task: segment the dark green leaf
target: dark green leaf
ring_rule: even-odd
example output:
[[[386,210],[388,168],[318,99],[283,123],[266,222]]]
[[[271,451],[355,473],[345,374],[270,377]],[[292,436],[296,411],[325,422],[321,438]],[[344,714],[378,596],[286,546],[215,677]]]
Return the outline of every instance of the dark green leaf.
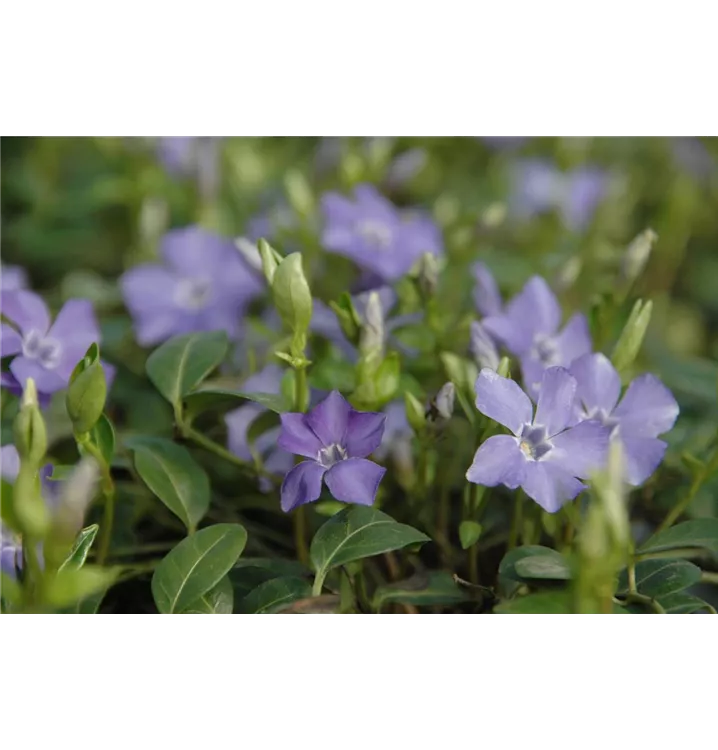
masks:
[[[569,593],[565,591],[552,591],[531,594],[501,603],[494,608],[494,612],[498,614],[566,614],[571,613]]]
[[[282,413],[290,409],[291,405],[284,396],[270,393],[246,393],[218,387],[208,387],[199,389],[188,394],[185,399],[188,413],[197,414],[210,411],[223,412],[240,407],[248,402],[258,403],[273,412]]]
[[[657,559],[647,559],[637,563],[635,568],[636,576],[636,586],[639,593],[654,598],[658,598],[679,591],[699,582],[701,577],[701,570],[695,565],[685,560]],[[619,576],[618,589],[619,595],[627,592],[628,588],[627,570],[623,570]]]
[[[659,597],[658,601],[668,614],[686,614],[703,610],[708,610],[710,605],[701,599],[690,594],[681,591]]]
[[[422,606],[454,604],[460,602],[470,600],[468,593],[459,587],[450,573],[443,571],[432,571],[427,573],[417,574],[406,580],[380,587],[375,592],[372,603],[373,607],[378,613],[384,604],[392,602],[412,604]]]
[[[641,546],[637,553],[642,556],[683,548],[698,548],[718,552],[718,518],[702,518],[687,521],[657,533]]]
[[[233,610],[234,597],[232,584],[228,576],[224,576],[217,585],[203,595],[182,612],[182,614],[232,614]]]
[[[77,569],[83,566],[99,529],[98,524],[94,524],[85,528],[80,531],[67,558],[60,567],[59,570],[68,569]]]
[[[106,415],[102,414],[97,422],[94,426],[91,432],[91,441],[98,447],[108,466],[112,464],[115,448],[115,433],[112,424]]]
[[[240,524],[217,524],[201,530],[183,540],[157,565],[152,580],[152,593],[159,611],[166,614],[181,612],[208,591],[218,584],[236,562],[244,548],[247,536],[245,529]]]
[[[149,356],[146,365],[147,374],[160,393],[173,405],[179,405],[182,399],[193,389],[214,369],[220,364],[226,355],[228,347],[227,335],[223,330],[213,332],[193,333],[175,337],[164,343]]]
[[[245,597],[240,606],[240,612],[245,614],[260,613],[268,614],[277,612],[294,602],[311,596],[311,583],[305,579],[296,577],[281,577],[266,581],[252,591]]]
[[[534,584],[536,580],[567,580],[571,578],[570,570],[564,557],[555,550],[541,546],[523,546],[515,549],[506,554],[499,565],[499,575],[510,580],[522,583],[528,582]],[[521,561],[521,571],[517,564]]]
[[[187,449],[163,438],[134,438],[130,444],[134,452],[134,461],[137,472],[150,489],[171,511],[181,519],[191,533],[210,507],[210,484],[206,473],[193,458]]]
[[[272,579],[282,577],[296,577],[309,576],[310,572],[300,563],[292,560],[277,558],[247,558],[241,557],[229,574],[234,590],[236,599],[242,599],[261,584]]]

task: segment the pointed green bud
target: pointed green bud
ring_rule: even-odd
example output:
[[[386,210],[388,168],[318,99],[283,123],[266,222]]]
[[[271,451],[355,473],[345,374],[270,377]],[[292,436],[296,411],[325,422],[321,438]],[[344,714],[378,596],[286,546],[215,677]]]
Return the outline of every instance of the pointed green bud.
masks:
[[[424,431],[426,424],[425,409],[423,404],[414,396],[408,390],[404,394],[405,408],[407,420],[415,433],[420,434]]]
[[[394,398],[399,388],[400,374],[400,360],[397,352],[391,352],[383,360],[375,373],[374,380],[377,403],[377,408],[381,408]]]
[[[350,296],[346,291],[340,297],[338,302],[331,302],[330,306],[335,313],[343,333],[352,344],[358,345],[360,336],[362,322]]]
[[[314,208],[314,198],[310,186],[305,177],[299,170],[293,169],[286,173],[284,181],[285,187],[290,204],[299,216],[306,218],[312,215]]]
[[[306,343],[306,337],[312,317],[312,299],[310,289],[302,265],[302,255],[298,253],[292,253],[283,259],[276,268],[271,285],[274,304],[285,326],[294,334],[291,349],[292,356],[299,357],[303,353]]]
[[[39,407],[36,387],[33,379],[28,377],[23,392],[21,406],[14,422],[14,440],[20,458],[35,467],[39,467],[45,455],[47,448],[47,434],[45,424]]]
[[[449,381],[442,386],[432,403],[431,410],[434,415],[434,419],[449,420],[452,416],[454,411],[456,392],[455,386],[453,382]]]
[[[480,523],[472,520],[465,520],[460,523],[459,530],[459,536],[462,549],[468,549],[478,542],[483,529]]]
[[[73,425],[73,430],[76,435],[84,434],[90,431],[98,421],[103,412],[106,400],[107,390],[105,374],[99,359],[99,348],[93,343],[88,350],[85,356],[73,370],[66,396],[66,408]]]
[[[420,257],[417,281],[421,293],[424,299],[430,299],[435,293],[438,285],[439,275],[439,266],[437,258],[433,253],[426,252]]]
[[[279,265],[283,259],[270,245],[265,239],[259,239],[257,245],[258,250],[261,262],[262,269],[269,285],[272,286],[275,273]]]
[[[383,352],[385,335],[384,330],[384,315],[379,295],[375,290],[369,294],[366,305],[364,320],[361,327],[359,348],[362,355],[379,355]]]
[[[625,372],[633,363],[639,352],[650,321],[652,310],[652,301],[644,302],[639,299],[635,304],[613,351],[611,359],[614,366],[619,373]]]
[[[648,261],[653,246],[659,237],[653,230],[649,228],[640,233],[629,245],[624,254],[621,272],[623,279],[628,282],[633,282],[641,275]]]

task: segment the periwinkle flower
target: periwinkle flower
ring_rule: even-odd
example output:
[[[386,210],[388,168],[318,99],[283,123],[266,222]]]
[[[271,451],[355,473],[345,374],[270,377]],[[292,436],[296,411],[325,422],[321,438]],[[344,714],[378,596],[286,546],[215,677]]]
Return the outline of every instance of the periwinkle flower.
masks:
[[[157,142],[157,154],[160,161],[169,174],[179,177],[188,177],[196,179],[201,192],[205,195],[213,195],[219,185],[219,150],[221,139],[214,137],[188,137],[175,136],[171,137],[160,137]]]
[[[502,313],[484,318],[483,325],[488,333],[503,343],[510,352],[520,358],[524,383],[530,393],[535,394],[541,381],[543,372],[547,367],[560,366],[567,367],[577,358],[591,351],[591,340],[585,316],[578,313],[572,316],[560,331],[561,310],[557,299],[543,278],[535,276],[528,281],[520,293],[507,304]]]
[[[264,286],[261,280],[245,263],[233,242],[195,226],[170,231],[162,239],[160,250],[165,265],[155,263],[136,266],[125,273],[120,281],[125,302],[133,317],[138,342],[144,346],[156,345],[174,335],[199,331],[225,330],[232,337],[238,333],[244,312],[251,299],[262,292]]]
[[[19,266],[7,265],[3,264],[0,268],[0,292],[6,292],[27,288],[27,275],[25,269]]]
[[[267,409],[258,403],[248,403],[227,413],[225,418],[228,434],[228,445],[230,452],[247,461],[253,460],[248,440],[249,429],[262,413],[266,413]],[[280,431],[279,426],[262,433],[253,444],[255,449],[263,459],[264,468],[273,474],[284,475],[295,465],[291,454],[277,447],[277,441]],[[283,369],[276,365],[269,365],[250,377],[243,383],[241,390],[246,393],[267,393],[276,395],[280,393]],[[260,489],[265,492],[271,490],[271,483],[263,476],[260,480]]]
[[[600,203],[608,192],[609,181],[608,176],[603,170],[590,166],[577,168],[569,172],[562,172],[551,162],[537,159],[521,160],[515,167],[513,177],[513,189],[511,204],[514,213],[521,218],[528,218],[553,210],[558,212],[564,224],[573,231],[580,231],[587,226]]]
[[[571,365],[570,372],[577,382],[576,414],[579,419],[591,419],[599,421],[609,429],[612,439],[622,442],[626,482],[634,486],[641,485],[651,476],[663,459],[668,444],[657,437],[673,427],[679,412],[678,404],[672,394],[655,376],[648,374],[640,375],[632,381],[620,401],[621,383],[619,375],[607,357],[599,353],[584,355]]]
[[[470,328],[470,353],[478,365],[482,368],[486,367],[496,371],[500,363],[500,358],[494,340],[489,334],[482,322],[472,321]]]
[[[308,413],[286,413],[281,415],[281,432],[277,445],[288,451],[309,459],[298,464],[286,475],[281,488],[281,506],[285,513],[303,504],[315,501],[320,497],[323,479],[334,498],[342,502],[371,505],[374,501],[379,484],[386,469],[365,458],[379,447],[383,435],[386,415],[373,412],[361,412],[354,410],[338,391],[333,391]]]
[[[0,521],[0,567],[3,573],[14,578],[18,569],[23,569],[23,557],[22,538],[16,533]],[[20,463],[18,452],[14,445],[6,445],[0,448],[0,475],[4,481],[11,485],[15,482],[19,471]],[[60,499],[60,491],[61,483],[49,480],[53,467],[48,463],[39,472],[42,497],[50,509],[54,510]],[[40,547],[38,553],[41,558]]]
[[[336,193],[327,193],[322,198],[322,208],[325,224],[322,236],[322,245],[329,251],[350,258],[361,268],[374,274],[386,282],[393,282],[405,275],[425,252],[440,255],[443,250],[441,235],[438,227],[430,217],[423,213],[401,211],[379,193],[373,186],[365,184],[355,187],[353,200]]]
[[[471,271],[475,282],[473,296],[476,307],[483,316],[490,316],[500,314],[503,308],[503,302],[497,284],[493,275],[486,265],[481,262],[477,262],[472,265]]]
[[[487,368],[481,371],[476,382],[476,404],[479,411],[510,430],[513,435],[497,435],[489,438],[480,446],[466,475],[470,482],[490,486],[502,484],[512,489],[520,487],[547,512],[554,513],[566,502],[577,496],[586,486],[578,479],[587,478],[590,473],[605,463],[611,431],[597,420],[586,420],[570,428],[574,421],[574,401],[577,383],[565,368],[555,367],[544,371],[535,416],[530,399],[515,382]]]
[[[3,385],[22,389],[28,378],[33,378],[40,393],[51,394],[66,387],[74,367],[83,357],[91,344],[100,340],[99,327],[91,304],[88,300],[72,299],[66,302],[52,324],[48,309],[42,298],[30,291],[21,290],[2,294],[2,313],[12,325],[2,323],[1,357],[15,357],[10,364],[10,373],[15,383],[8,377],[3,378]]]

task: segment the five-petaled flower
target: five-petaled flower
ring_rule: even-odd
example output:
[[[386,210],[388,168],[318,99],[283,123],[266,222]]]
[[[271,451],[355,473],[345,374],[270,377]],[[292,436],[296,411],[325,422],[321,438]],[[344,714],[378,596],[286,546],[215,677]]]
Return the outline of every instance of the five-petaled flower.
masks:
[[[425,252],[439,255],[444,251],[439,228],[426,213],[401,211],[385,198],[371,185],[359,185],[354,189],[354,201],[336,193],[325,194],[322,199],[322,207],[325,223],[322,235],[322,244],[327,250],[350,258],[361,268],[374,274],[384,282],[393,282],[405,275]]]
[[[619,403],[621,388],[620,377],[611,363],[603,354],[597,353],[583,356],[571,364],[570,371],[577,381],[576,410],[578,419],[597,419],[610,430],[612,438],[621,442],[623,450],[626,482],[637,487],[647,480],[659,466],[668,445],[657,436],[672,429],[679,412],[679,406],[671,393],[654,375],[646,374],[639,376],[632,381]]]
[[[490,486],[502,484],[513,490],[519,487],[549,513],[557,512],[564,503],[576,497],[586,486],[578,479],[586,477],[605,463],[611,431],[597,420],[586,420],[570,428],[574,421],[574,402],[577,383],[565,368],[553,367],[544,371],[535,415],[529,398],[514,381],[503,377],[488,368],[482,370],[476,382],[476,405],[480,412],[511,430],[514,435],[497,435],[489,438],[480,446],[466,475],[470,482]]]
[[[126,304],[134,319],[138,343],[144,346],[158,344],[174,335],[199,331],[226,330],[230,336],[235,336],[239,330],[243,314],[252,297],[262,292],[264,286],[257,275],[248,268],[233,243],[198,227],[188,227],[169,231],[162,240],[160,251],[166,265],[145,264],[134,267],[122,276],[121,285]]]
[[[568,367],[575,359],[591,351],[591,340],[585,316],[579,313],[573,315],[560,332],[561,309],[555,296],[543,278],[534,275],[526,284],[520,293],[513,298],[500,313],[487,317],[482,321],[485,330],[504,344],[509,351],[520,359],[524,384],[529,394],[536,395],[544,370],[549,367],[558,366]]]
[[[2,357],[14,357],[10,364],[10,374],[4,374],[2,384],[15,392],[20,392],[28,378],[33,378],[40,393],[51,394],[66,387],[74,367],[83,357],[91,344],[100,340],[100,330],[91,304],[88,300],[72,299],[67,301],[52,324],[47,306],[41,297],[29,291],[20,290],[5,293],[2,297],[2,313],[13,325],[2,323]],[[110,381],[113,373],[106,373]]]
[[[285,512],[320,498],[323,479],[333,497],[341,502],[371,505],[374,501],[379,484],[386,470],[366,458],[381,444],[386,417],[382,413],[355,411],[338,391],[333,391],[309,413],[286,413],[281,416],[281,432],[277,444],[287,451],[310,459],[297,464],[286,476],[281,487],[281,507]]]

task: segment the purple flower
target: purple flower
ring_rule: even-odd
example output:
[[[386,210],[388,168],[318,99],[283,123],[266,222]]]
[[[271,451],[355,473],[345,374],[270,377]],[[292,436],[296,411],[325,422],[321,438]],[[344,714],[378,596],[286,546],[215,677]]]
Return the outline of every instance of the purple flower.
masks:
[[[497,315],[501,313],[503,308],[503,302],[497,284],[493,275],[486,265],[481,262],[475,262],[471,268],[475,283],[473,294],[475,304],[480,313],[485,316]]]
[[[52,324],[47,306],[41,297],[29,291],[21,290],[4,294],[2,298],[2,313],[14,326],[2,323],[1,357],[15,356],[10,365],[10,373],[17,386],[24,387],[26,380],[32,376],[39,392],[50,394],[66,387],[74,367],[82,358],[91,344],[100,340],[99,327],[91,303],[82,299],[73,299],[66,302]],[[13,381],[5,377],[2,384],[13,387]]]
[[[580,231],[588,225],[596,209],[608,191],[608,176],[604,171],[593,167],[582,167],[566,173],[562,172],[552,163],[537,159],[523,160],[516,165],[513,176],[513,188],[511,202],[514,213],[521,218],[528,218],[553,210],[558,211],[565,225],[575,231]]]
[[[517,149],[521,147],[531,139],[529,137],[515,136],[484,136],[480,139],[490,148],[500,150],[510,150]]]
[[[478,365],[483,368],[486,367],[496,371],[500,363],[500,358],[494,341],[482,323],[473,321],[470,327],[470,351],[472,356]]]
[[[374,501],[379,484],[386,470],[366,458],[381,444],[386,416],[382,413],[355,411],[338,391],[333,391],[308,413],[288,413],[281,415],[282,425],[278,445],[290,452],[310,459],[295,466],[286,476],[281,488],[281,506],[285,513],[300,505],[312,502],[320,497],[323,478],[334,498],[342,502],[371,505]]]
[[[199,331],[226,330],[231,337],[238,333],[243,313],[252,297],[262,292],[264,284],[245,264],[233,243],[196,226],[169,231],[162,240],[160,251],[165,264],[143,264],[129,270],[122,277],[120,281],[126,305],[133,316],[138,343],[145,346],[157,344],[177,334]]]
[[[23,567],[22,539],[19,535],[0,521],[0,567],[3,573],[14,578],[17,570]],[[19,471],[20,461],[16,448],[12,444],[0,447],[0,475],[2,479],[11,485],[15,482]],[[52,470],[52,466],[48,464],[39,471],[42,496],[49,508],[54,509],[60,498],[60,491],[61,483],[48,480]],[[37,550],[41,558],[41,549]]]
[[[230,451],[244,460],[252,461],[253,457],[248,443],[248,431],[256,419],[267,410],[258,403],[249,403],[228,413],[225,417],[228,433],[228,446]],[[292,455],[276,446],[281,428],[277,427],[264,432],[255,442],[253,446],[263,459],[264,466],[267,471],[284,476],[294,465]],[[280,392],[283,369],[276,365],[268,365],[264,369],[248,378],[243,384],[241,390],[246,393],[269,393],[277,396]],[[271,483],[265,478],[260,478],[260,489],[265,492],[271,491]]]
[[[679,413],[679,407],[671,392],[653,375],[645,374],[634,379],[619,402],[621,391],[620,377],[611,363],[602,353],[584,355],[570,366],[570,371],[577,382],[576,414],[579,419],[591,419],[599,421],[609,429],[612,439],[620,441],[623,447],[626,481],[635,486],[642,484],[653,474],[663,458],[668,444],[656,438],[672,428]]]
[[[27,288],[27,276],[26,272],[22,267],[3,264],[0,270],[0,292],[6,292]]]
[[[203,195],[211,195],[216,192],[219,182],[219,148],[221,139],[214,137],[160,137],[157,142],[157,154],[160,161],[169,174],[174,176],[183,177],[190,177],[196,179]]]
[[[511,430],[514,435],[499,435],[488,438],[479,448],[466,475],[470,482],[490,486],[503,484],[511,489],[521,488],[547,512],[554,513],[566,502],[577,496],[586,486],[578,478],[585,478],[605,462],[611,432],[597,420],[584,421],[569,428],[574,419],[574,401],[577,383],[565,368],[553,367],[544,372],[535,415],[529,398],[514,381],[500,376],[488,368],[481,371],[476,383],[476,405],[480,412]]]
[[[326,193],[322,199],[322,209],[325,221],[321,242],[327,250],[350,258],[360,267],[378,276],[385,282],[393,282],[405,275],[426,251],[439,256],[443,251],[441,235],[438,227],[428,215],[417,212],[402,212],[384,197],[371,185],[360,185],[355,188],[354,201],[336,193]]]
[[[577,358],[591,351],[591,341],[586,318],[581,314],[574,314],[560,332],[561,312],[557,299],[543,278],[535,276],[528,281],[521,292],[508,303],[502,313],[483,319],[483,325],[490,334],[503,343],[510,352],[520,358],[524,383],[530,393],[535,394],[541,381],[543,371],[548,367],[559,366],[567,367]]]

